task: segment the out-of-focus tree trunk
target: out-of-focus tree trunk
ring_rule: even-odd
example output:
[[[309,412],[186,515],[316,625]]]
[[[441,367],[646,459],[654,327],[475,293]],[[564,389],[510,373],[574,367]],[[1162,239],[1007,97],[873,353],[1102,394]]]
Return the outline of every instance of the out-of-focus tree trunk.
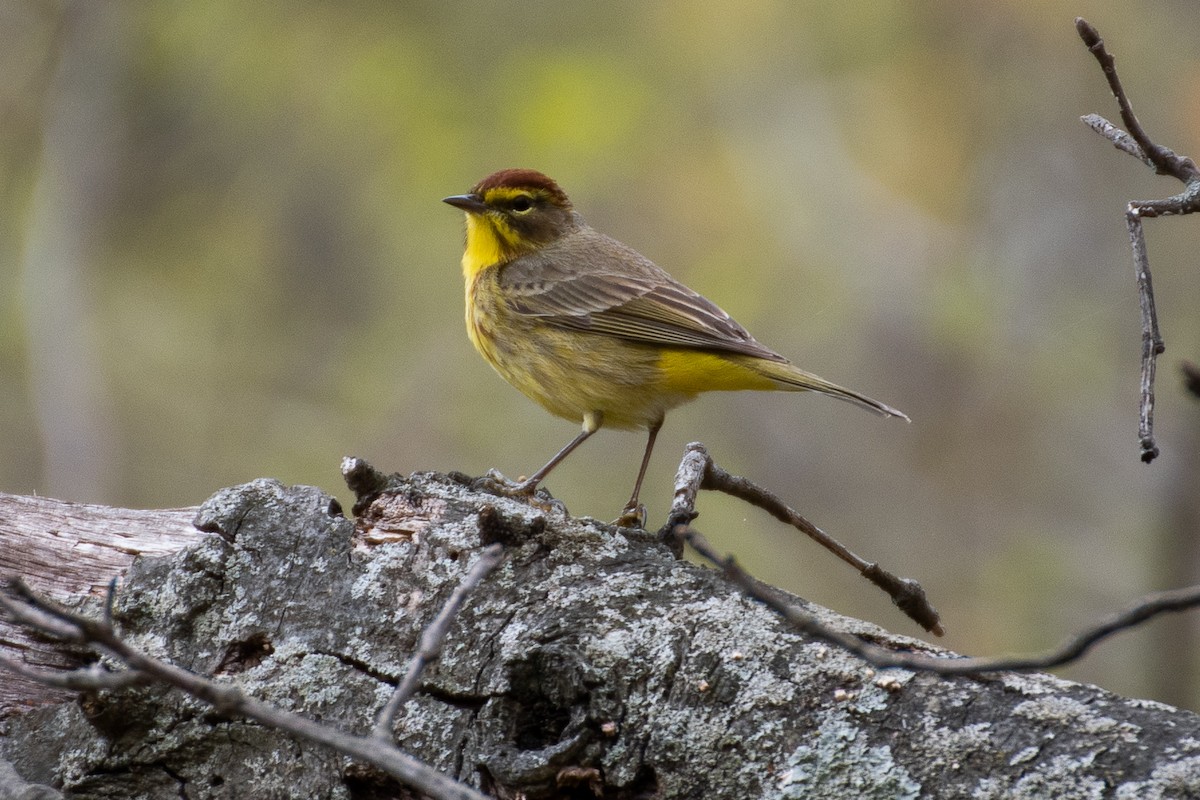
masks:
[[[113,462],[118,456],[112,413],[101,373],[93,315],[98,286],[93,246],[98,221],[104,218],[102,207],[111,188],[116,139],[119,134],[116,88],[122,67],[121,31],[123,3],[75,2],[64,4],[58,65],[46,97],[40,161],[26,236],[20,279],[30,381],[44,461],[39,485],[44,493],[100,501],[112,495]]]

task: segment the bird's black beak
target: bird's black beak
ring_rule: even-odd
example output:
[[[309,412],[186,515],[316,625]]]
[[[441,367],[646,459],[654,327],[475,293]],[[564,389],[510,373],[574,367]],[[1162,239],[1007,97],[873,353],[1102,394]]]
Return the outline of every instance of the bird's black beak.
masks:
[[[482,198],[478,194],[470,193],[472,194],[457,195],[444,198],[443,202],[456,207],[468,213],[483,213],[487,208]]]

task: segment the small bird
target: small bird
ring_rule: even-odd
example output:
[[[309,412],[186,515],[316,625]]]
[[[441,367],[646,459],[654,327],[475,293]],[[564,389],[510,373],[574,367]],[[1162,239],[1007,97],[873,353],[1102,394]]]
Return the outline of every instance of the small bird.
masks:
[[[909,418],[894,408],[802,370],[756,340],[717,305],[682,284],[633,249],[591,228],[576,211],[566,193],[551,178],[531,169],[505,169],[485,177],[466,194],[447,197],[443,201],[466,212],[466,241],[462,264],[466,288],[466,326],[473,345],[503,378],[554,415],[582,422],[582,431],[529,478],[518,484],[493,475],[511,495],[531,495],[552,469],[601,427],[648,431],[648,440],[632,494],[618,522],[639,524],[645,515],[638,498],[656,438],[667,411],[707,391],[732,390],[814,391],[843,399],[886,417]]]

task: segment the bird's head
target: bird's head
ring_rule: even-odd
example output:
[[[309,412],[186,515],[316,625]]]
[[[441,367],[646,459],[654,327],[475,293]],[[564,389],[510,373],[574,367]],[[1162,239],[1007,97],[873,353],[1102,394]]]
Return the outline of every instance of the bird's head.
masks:
[[[564,191],[550,178],[539,172],[528,169],[507,169],[489,175],[473,187],[469,193],[444,198],[444,202],[461,209],[467,213],[467,242],[463,263],[468,275],[486,267],[504,263],[518,256],[536,250],[580,225],[571,203]]]

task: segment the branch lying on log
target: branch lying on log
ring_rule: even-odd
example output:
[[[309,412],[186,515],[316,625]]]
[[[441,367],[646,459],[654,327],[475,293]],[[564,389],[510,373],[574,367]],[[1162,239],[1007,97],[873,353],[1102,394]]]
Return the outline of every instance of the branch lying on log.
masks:
[[[223,491],[202,507],[197,522],[213,534],[171,557],[140,560],[116,595],[114,626],[130,644],[196,673],[211,674],[257,699],[358,735],[368,735],[428,628],[486,544],[502,542],[509,555],[467,601],[395,724],[398,745],[446,775],[501,797],[725,797],[844,798],[867,786],[886,797],[1130,796],[1184,797],[1200,791],[1200,716],[1046,676],[1000,673],[979,679],[874,669],[839,649],[792,631],[775,613],[739,593],[716,572],[679,560],[654,534],[565,517],[515,500],[477,493],[450,477],[421,474],[365,482],[355,525],[319,490],[262,481]],[[405,797],[391,779],[278,731],[223,714],[196,700],[157,686],[130,686],[12,717],[0,746],[23,780],[61,787],[72,797]],[[824,624],[894,650],[948,655],[943,651],[791,598]]]

